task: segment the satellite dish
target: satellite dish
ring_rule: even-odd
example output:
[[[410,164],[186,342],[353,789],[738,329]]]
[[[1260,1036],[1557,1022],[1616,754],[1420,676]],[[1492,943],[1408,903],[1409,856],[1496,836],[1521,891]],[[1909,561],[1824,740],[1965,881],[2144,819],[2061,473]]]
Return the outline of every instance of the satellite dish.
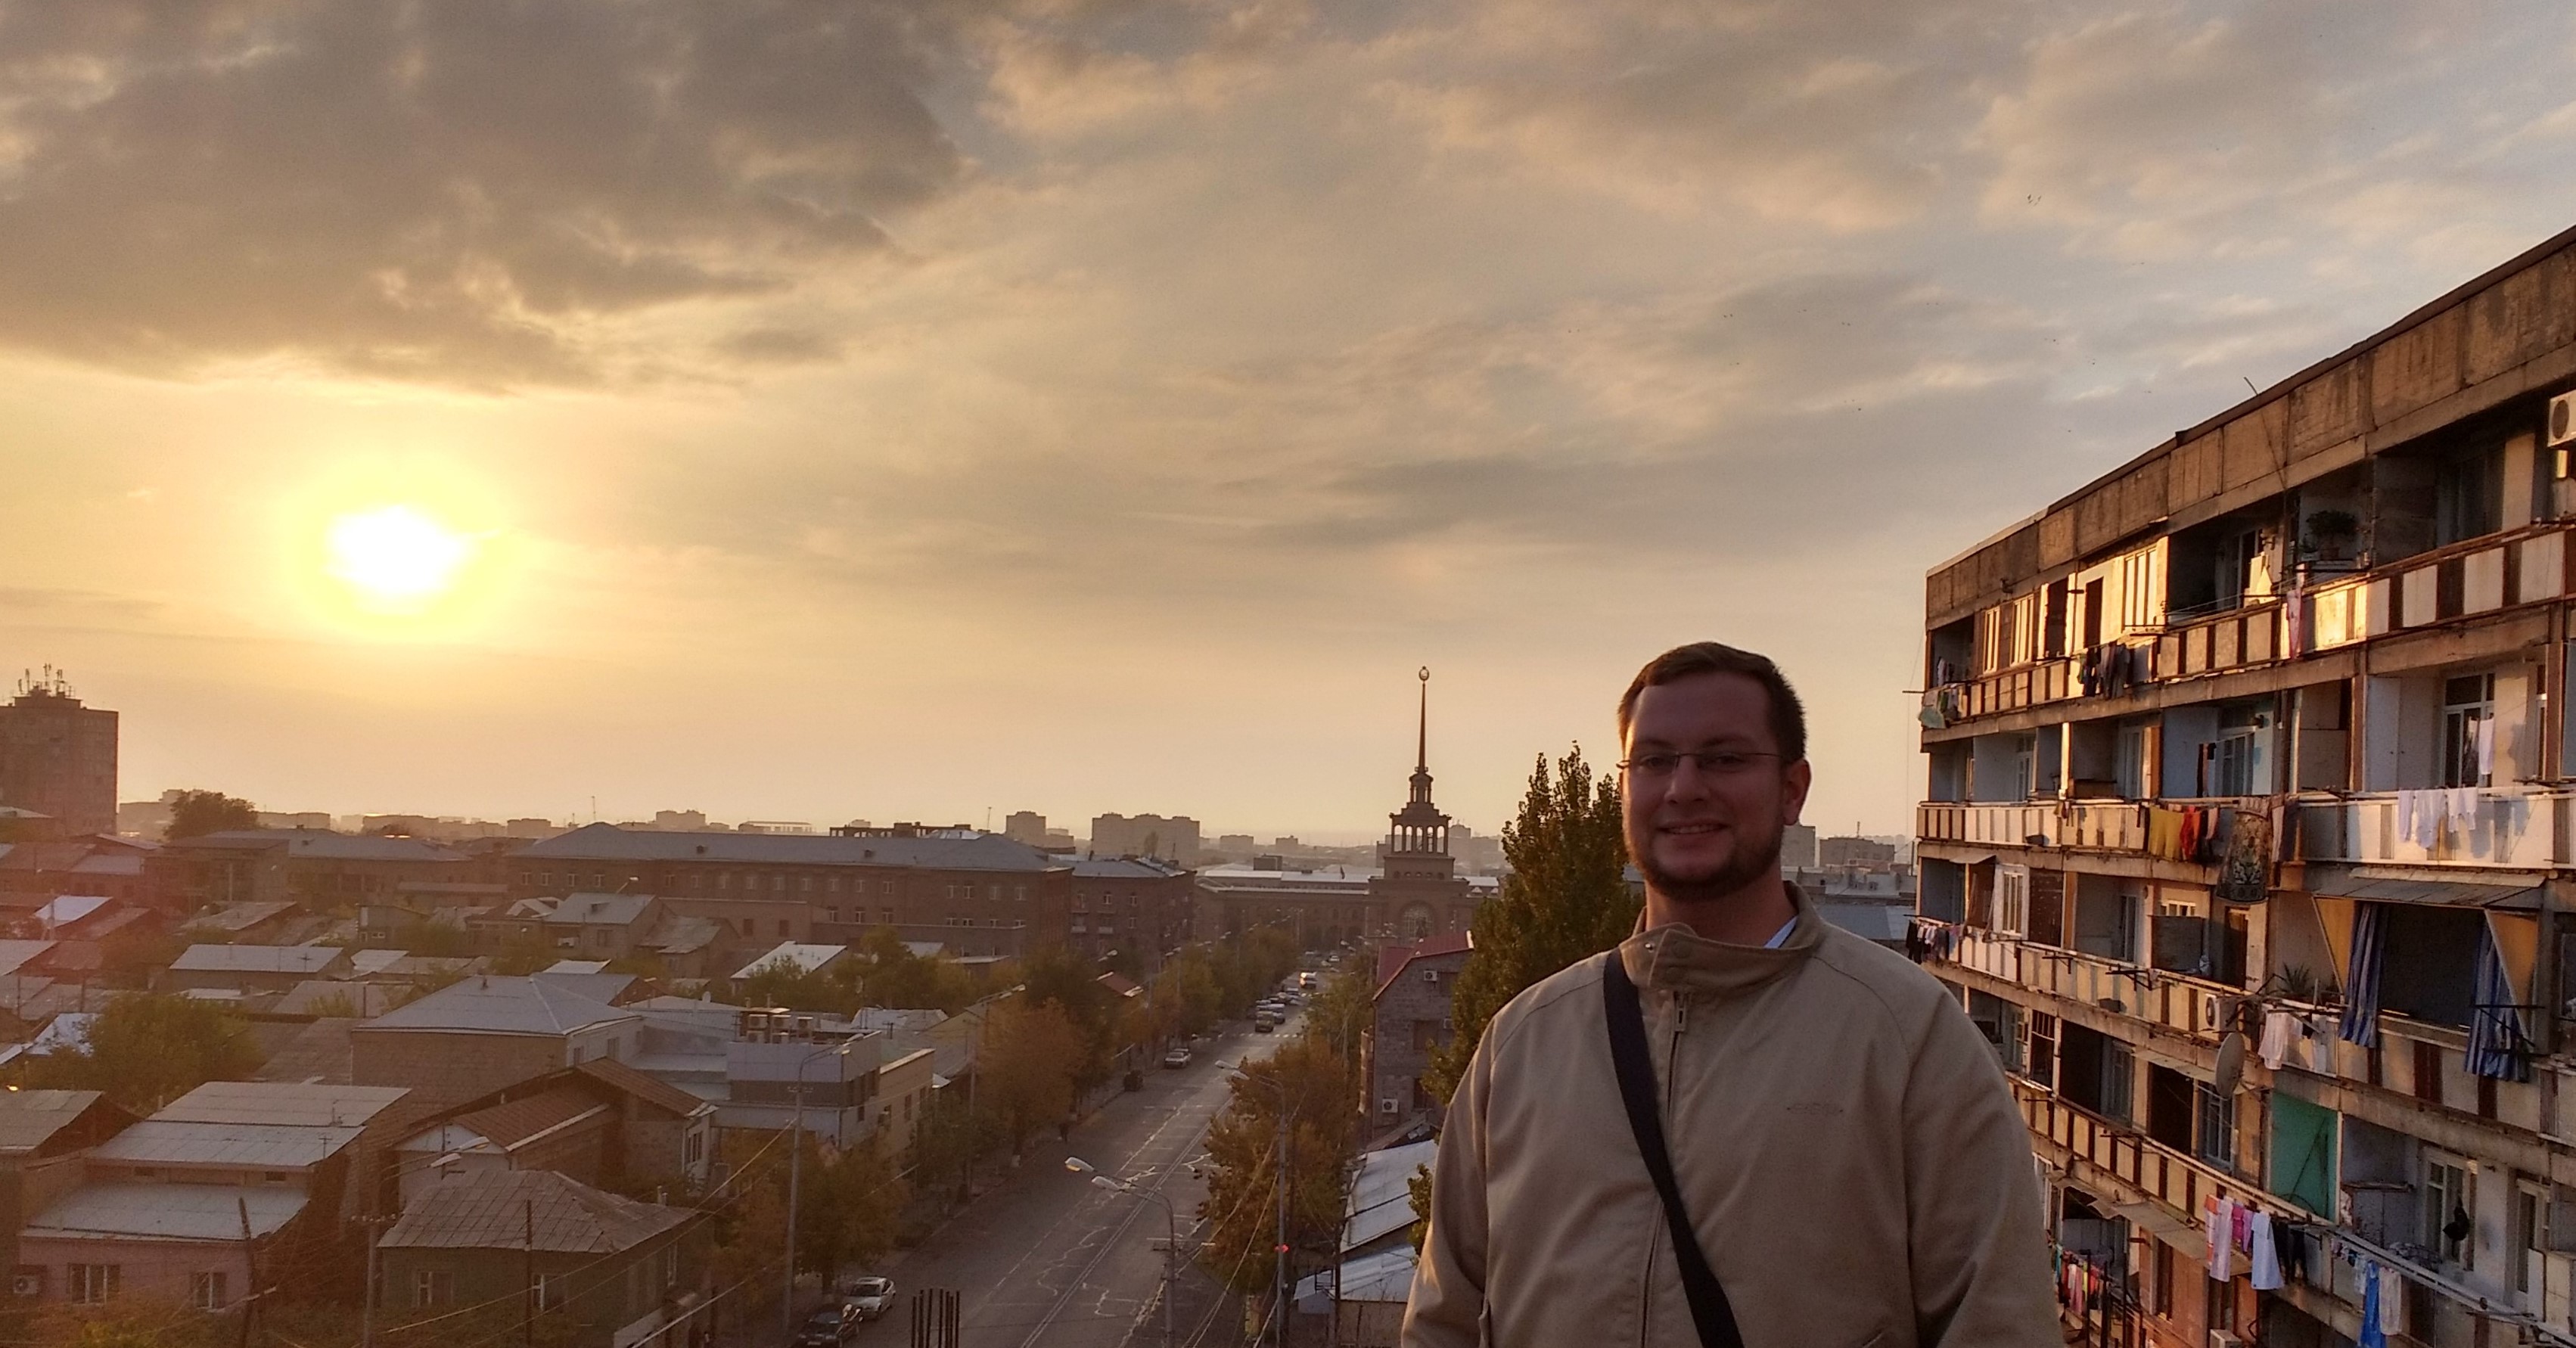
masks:
[[[2242,1032],[2232,1030],[2223,1036],[2218,1047],[2212,1089],[2223,1097],[2233,1096],[2242,1079],[2248,1042]]]

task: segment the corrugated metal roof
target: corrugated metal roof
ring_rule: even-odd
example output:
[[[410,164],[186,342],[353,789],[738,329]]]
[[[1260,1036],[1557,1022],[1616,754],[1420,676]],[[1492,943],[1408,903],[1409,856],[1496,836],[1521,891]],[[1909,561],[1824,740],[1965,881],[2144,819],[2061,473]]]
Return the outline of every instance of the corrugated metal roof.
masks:
[[[246,1222],[253,1237],[270,1235],[290,1222],[306,1205],[306,1194],[290,1189],[121,1181],[85,1184],[62,1196],[26,1224],[21,1238],[86,1239],[143,1239],[234,1242],[241,1240]]]
[[[1345,1261],[1338,1268],[1338,1298],[1345,1302],[1404,1302],[1408,1299],[1419,1254],[1407,1243],[1392,1249]]]
[[[360,1135],[360,1126],[326,1127],[271,1124],[215,1123],[164,1120],[156,1117],[134,1125],[92,1151],[93,1160],[145,1165],[195,1165],[287,1170],[308,1168],[337,1153]]]
[[[35,915],[37,921],[49,927],[75,923],[94,914],[112,902],[107,896],[81,895],[62,895],[54,898],[38,909]]]
[[[601,1058],[577,1064],[572,1070],[660,1109],[684,1118],[692,1116],[710,1107],[706,1101],[612,1059]]]
[[[458,1115],[454,1122],[505,1148],[515,1147],[526,1140],[589,1114],[603,1113],[607,1109],[590,1091],[566,1084],[520,1099]]]
[[[238,932],[261,924],[292,910],[296,905],[289,901],[255,901],[226,905],[212,913],[199,915],[188,920],[183,926],[214,931]]]
[[[633,1248],[690,1220],[695,1214],[685,1210],[627,1199],[589,1187],[552,1171],[471,1171],[446,1176],[422,1189],[380,1241],[380,1248],[523,1249],[575,1254],[605,1254]]]
[[[352,971],[361,978],[379,973],[396,962],[408,957],[408,952],[400,950],[368,949],[350,952]]]
[[[1352,1181],[1340,1249],[1357,1249],[1416,1220],[1410,1202],[1410,1180],[1418,1168],[1430,1166],[1437,1157],[1437,1141],[1426,1141],[1364,1153]]]
[[[410,1093],[406,1087],[285,1082],[217,1081],[204,1084],[178,1098],[152,1116],[155,1121],[271,1124],[301,1126],[360,1126]]]
[[[633,1014],[551,980],[529,977],[478,976],[453,984],[361,1025],[364,1031],[461,1031],[499,1034],[558,1035],[609,1022],[636,1019]]]
[[[616,926],[629,926],[640,920],[656,898],[651,895],[577,892],[561,899],[547,918],[550,923]]]
[[[736,979],[746,979],[765,969],[780,966],[789,967],[800,973],[810,973],[827,963],[848,953],[844,945],[789,942],[782,943],[749,962],[732,976]]]
[[[29,962],[43,955],[55,946],[56,942],[49,940],[0,940],[0,974],[13,974]]]
[[[1027,845],[996,835],[903,838],[723,833],[670,833],[623,830],[605,823],[590,825],[531,845],[515,855],[529,860],[692,861],[1035,872],[1066,868],[1069,863]]]
[[[612,1006],[639,981],[635,975],[603,972],[595,973],[574,973],[545,970],[531,976],[551,987],[567,990]]]
[[[101,1098],[101,1092],[47,1089],[0,1092],[0,1153],[29,1151],[41,1146],[57,1132],[71,1123]]]
[[[193,944],[169,967],[173,970],[195,972],[242,972],[310,974],[319,972],[346,953],[341,947]]]

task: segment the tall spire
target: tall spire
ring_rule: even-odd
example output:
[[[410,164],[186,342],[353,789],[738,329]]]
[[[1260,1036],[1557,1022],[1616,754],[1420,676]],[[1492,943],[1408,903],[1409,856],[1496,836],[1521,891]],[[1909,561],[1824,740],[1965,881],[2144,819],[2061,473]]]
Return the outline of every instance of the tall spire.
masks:
[[[1427,773],[1427,686],[1430,675],[1428,667],[1420,667],[1418,675],[1421,685],[1421,701],[1417,745],[1417,773]]]

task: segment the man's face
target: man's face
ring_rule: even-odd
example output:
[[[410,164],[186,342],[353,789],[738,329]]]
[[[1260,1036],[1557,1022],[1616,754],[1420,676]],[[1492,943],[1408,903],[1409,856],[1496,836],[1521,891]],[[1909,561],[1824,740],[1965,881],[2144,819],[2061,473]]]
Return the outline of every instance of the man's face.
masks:
[[[1746,675],[1713,672],[1643,689],[1634,708],[1624,750],[1631,766],[1623,775],[1623,807],[1627,847],[1651,886],[1668,898],[1686,901],[1723,898],[1777,870],[1784,828],[1798,819],[1812,775],[1806,762],[1781,763],[1778,744],[1768,723],[1768,697],[1762,684]],[[1700,757],[1716,761],[1715,768],[1702,768]]]

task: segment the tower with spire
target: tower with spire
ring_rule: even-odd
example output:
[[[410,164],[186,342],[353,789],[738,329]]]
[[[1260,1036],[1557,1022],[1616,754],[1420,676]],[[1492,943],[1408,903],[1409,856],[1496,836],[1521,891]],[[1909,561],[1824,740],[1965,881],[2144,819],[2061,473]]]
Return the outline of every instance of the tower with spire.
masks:
[[[1427,695],[1430,673],[1426,666],[1418,671],[1419,693],[1416,766],[1409,780],[1409,797],[1401,809],[1390,814],[1390,828],[1382,847],[1382,874],[1371,883],[1369,934],[1376,938],[1409,941],[1466,929],[1473,910],[1470,888],[1458,875],[1450,840],[1451,817],[1440,811],[1432,799],[1433,778],[1427,766]]]

